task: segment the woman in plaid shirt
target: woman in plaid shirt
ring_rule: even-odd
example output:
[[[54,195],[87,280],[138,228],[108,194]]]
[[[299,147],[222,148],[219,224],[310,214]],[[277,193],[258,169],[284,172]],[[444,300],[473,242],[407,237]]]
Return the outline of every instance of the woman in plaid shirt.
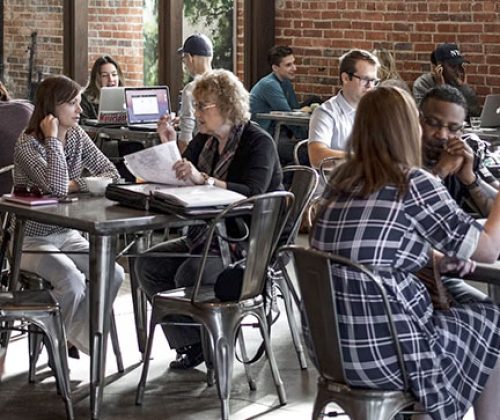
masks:
[[[500,366],[497,362],[500,352],[500,309],[494,303],[454,304],[449,310],[434,310],[427,290],[414,274],[427,264],[433,249],[445,254],[444,261],[462,269],[468,259],[485,262],[496,262],[500,248],[500,199],[498,195],[484,228],[462,210],[435,176],[421,169],[421,134],[416,106],[411,96],[397,88],[380,87],[365,95],[359,105],[349,145],[350,153],[346,162],[335,171],[323,196],[324,202],[311,236],[311,247],[344,256],[356,262],[372,266],[381,276],[390,301],[412,393],[434,420],[460,420],[473,404],[477,419],[497,419],[500,412]],[[397,360],[383,312],[382,299],[369,280],[356,271],[333,267],[343,353],[348,381],[354,386],[382,389],[402,389],[403,385]]]
[[[75,82],[63,75],[46,78],[37,89],[35,108],[26,130],[22,133],[15,146],[14,171],[15,184],[32,188],[36,187],[43,192],[59,197],[63,197],[70,193],[89,191],[82,173],[84,169],[94,176],[103,176],[118,179],[119,175],[115,167],[102,153],[78,124],[81,111],[81,87]],[[89,349],[88,310],[89,305],[86,279],[89,274],[89,255],[57,253],[61,251],[88,251],[89,247],[88,241],[76,230],[27,221],[25,228],[24,250],[47,251],[54,251],[54,254],[35,254],[23,253],[21,261],[21,269],[36,273],[49,282],[53,288],[53,294],[60,305],[69,343],[88,354]],[[115,276],[110,281],[111,299],[115,298],[124,277],[124,269],[120,266],[115,264]]]

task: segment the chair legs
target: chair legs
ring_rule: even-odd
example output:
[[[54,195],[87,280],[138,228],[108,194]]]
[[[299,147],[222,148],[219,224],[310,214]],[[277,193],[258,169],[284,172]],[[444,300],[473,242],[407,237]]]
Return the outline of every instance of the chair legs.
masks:
[[[202,336],[205,348],[208,340],[207,335],[211,338],[210,346],[210,358],[213,363],[213,367],[217,389],[221,402],[221,418],[225,420],[229,419],[229,400],[231,392],[231,384],[235,351],[236,334],[243,315],[238,311],[233,314],[225,316],[204,317],[204,324],[205,330]],[[273,354],[267,329],[264,307],[260,306],[247,314],[256,316],[264,343],[270,367],[281,406],[286,404],[286,396],[283,383],[280,377],[276,361]],[[155,304],[152,310],[149,333],[143,367],[136,394],[136,405],[142,405],[150,360],[155,330],[158,317]],[[252,380],[247,370],[247,376]],[[209,362],[208,369],[212,368]]]
[[[270,338],[268,332],[266,318],[264,308],[260,306],[254,314],[257,318],[259,322],[259,326],[264,343],[268,361],[276,388],[280,403],[280,405],[285,405],[287,401],[285,389],[279,373],[278,367],[271,347]]]
[[[290,331],[301,369],[307,369],[307,362],[298,327],[296,322],[295,313],[293,307],[292,293],[294,292],[292,283],[285,269],[281,269],[273,275],[273,281],[275,281],[282,294],[286,313]]]
[[[358,388],[354,389],[342,384],[327,381],[327,380],[321,377],[318,380],[318,388],[313,410],[312,420],[317,420],[323,418],[323,409],[330,403],[334,403],[342,408],[336,415],[343,413],[353,420],[364,420],[368,419],[387,420],[393,420],[395,415],[415,403],[414,397],[410,394],[398,391],[389,391],[362,389]],[[424,414],[420,412],[413,412],[416,414]]]
[[[67,360],[67,349],[64,328],[59,314],[51,314],[46,317],[30,319],[33,324],[45,334],[48,353],[56,379],[58,389],[65,403],[67,419],[73,420],[74,418],[70,384],[69,375],[69,370]],[[39,342],[41,340],[32,340]],[[40,334],[35,334],[39,336]]]
[[[153,311],[151,315],[150,326],[149,334],[147,339],[144,357],[143,362],[143,367],[140,380],[137,388],[136,395],[136,405],[142,405],[143,398],[145,389],[150,361],[154,337],[154,333],[156,325],[155,309],[153,306]]]
[[[29,351],[29,383],[35,383],[36,367],[42,347],[42,335],[38,332],[36,327],[29,326],[29,335],[28,339]],[[118,372],[123,373],[124,369],[123,360],[119,343],[116,322],[114,311],[112,309],[110,323],[110,337],[112,346],[116,359]]]
[[[123,360],[119,343],[117,330],[115,314],[113,308],[111,312],[110,325],[110,337],[112,346],[116,359],[118,372],[123,373],[124,369]]]

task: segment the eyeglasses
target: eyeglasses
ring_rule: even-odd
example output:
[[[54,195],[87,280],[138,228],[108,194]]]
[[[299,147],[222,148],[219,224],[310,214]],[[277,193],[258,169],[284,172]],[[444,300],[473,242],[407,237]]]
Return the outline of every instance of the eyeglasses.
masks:
[[[455,134],[460,131],[464,128],[465,123],[456,123],[444,124],[436,118],[435,117],[427,116],[421,113],[421,117],[425,124],[433,128],[439,129],[446,128],[451,134]]]
[[[218,105],[214,103],[210,103],[206,104],[202,102],[198,103],[199,102],[195,102],[193,105],[195,111],[199,112],[203,112],[211,108],[213,108],[217,106]]]
[[[40,188],[36,186],[32,186],[21,184],[15,184],[13,190],[13,194],[17,196],[24,197],[43,197],[44,193],[43,192]]]
[[[361,81],[359,82],[365,87],[370,87],[370,85],[373,85],[375,88],[380,82],[380,80],[379,79],[375,79],[364,77],[359,76],[353,73],[348,73],[352,80],[353,77]]]

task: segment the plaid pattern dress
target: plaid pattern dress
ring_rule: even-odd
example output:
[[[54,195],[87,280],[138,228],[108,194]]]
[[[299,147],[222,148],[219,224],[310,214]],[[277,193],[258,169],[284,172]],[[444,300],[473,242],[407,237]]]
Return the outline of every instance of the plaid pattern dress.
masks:
[[[469,258],[476,247],[482,227],[461,210],[438,180],[422,169],[411,171],[408,192],[400,199],[394,187],[386,187],[363,200],[353,194],[338,195],[319,216],[311,236],[311,246],[317,249],[342,255],[357,262],[373,266],[383,278],[394,316],[412,392],[435,420],[460,420],[479,395],[495,365],[500,352],[500,308],[491,304],[474,304],[457,306],[447,311],[434,311],[427,291],[413,274],[426,264],[430,247],[461,258]],[[378,293],[365,277],[356,272],[332,266],[337,296],[342,347],[348,381],[354,386],[382,389],[402,389],[403,385]],[[326,189],[324,199],[333,195],[332,189]]]

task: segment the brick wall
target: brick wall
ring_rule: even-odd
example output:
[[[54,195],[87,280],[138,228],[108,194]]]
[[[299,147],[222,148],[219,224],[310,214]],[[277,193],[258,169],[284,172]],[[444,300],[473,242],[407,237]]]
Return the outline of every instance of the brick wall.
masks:
[[[63,29],[62,0],[4,0],[4,49],[5,71],[8,86],[15,97],[26,97],[29,52],[30,36],[33,31],[37,31],[37,52],[34,69],[45,74],[61,74],[63,67]],[[142,10],[143,0],[89,0],[89,71],[96,58],[102,54],[110,54],[121,64],[128,85],[141,85],[143,78],[143,14]]]
[[[421,0],[417,1],[375,0],[370,1],[338,0],[276,0],[276,43],[291,45],[294,49],[299,67],[296,88],[299,95],[314,93],[326,99],[338,90],[338,57],[352,47],[371,49],[382,47],[394,52],[402,78],[411,83],[422,73],[430,69],[429,54],[438,42],[457,42],[462,51],[471,62],[467,69],[469,83],[475,87],[481,97],[489,93],[500,93],[500,2],[493,0],[472,1],[450,0]],[[62,73],[62,0],[4,0],[5,23],[4,47],[7,81],[17,96],[24,96],[26,92],[29,44],[31,31],[38,30],[38,57],[34,68],[52,74]],[[113,55],[122,66],[127,78],[127,84],[138,85],[142,83],[143,56],[142,31],[142,0],[89,0],[89,69],[97,56],[106,53]],[[243,66],[243,0],[236,0],[238,27],[236,31],[236,73],[242,78]]]
[[[103,54],[109,54],[119,63],[125,76],[127,85],[143,85],[143,8],[143,0],[89,0],[89,72],[96,58]]]
[[[294,50],[299,68],[295,85],[299,94],[315,93],[326,98],[335,93],[338,87],[338,57],[349,49],[355,47],[369,49],[383,47],[394,52],[400,74],[410,84],[421,74],[430,70],[430,53],[439,42],[456,42],[471,64],[467,66],[467,80],[483,98],[488,93],[500,93],[500,2],[496,0],[468,1],[452,0],[426,0],[416,1],[374,0],[370,1],[326,0],[321,1],[309,0],[276,0],[276,43],[290,45]]]
[[[27,91],[27,80],[29,53],[28,47],[30,46],[32,32],[37,30],[37,51],[34,69],[45,73],[57,74],[62,72],[63,61],[62,56],[62,39],[63,35],[62,14],[62,1],[46,0],[33,0],[28,2],[21,0],[4,0],[4,57],[6,81],[9,88],[16,97],[26,97]]]

